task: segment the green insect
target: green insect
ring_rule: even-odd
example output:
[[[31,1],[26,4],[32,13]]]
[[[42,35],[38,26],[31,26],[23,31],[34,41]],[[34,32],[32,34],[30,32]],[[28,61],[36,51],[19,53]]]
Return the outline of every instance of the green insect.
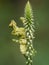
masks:
[[[22,54],[25,54],[27,49],[27,44],[26,46],[27,41],[25,35],[26,37],[25,33],[25,29],[21,27],[18,27],[15,21],[13,19],[9,25],[9,26],[13,27],[12,34],[12,35],[16,35],[17,37],[21,36],[20,37],[17,41],[17,39],[11,39],[14,41],[20,44],[20,50]]]

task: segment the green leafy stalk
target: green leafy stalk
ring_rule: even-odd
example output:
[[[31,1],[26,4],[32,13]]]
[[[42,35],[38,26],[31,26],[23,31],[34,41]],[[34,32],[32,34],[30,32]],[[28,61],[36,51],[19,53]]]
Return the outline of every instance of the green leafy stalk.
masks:
[[[30,4],[29,1],[28,1],[25,8],[25,12],[24,16],[26,20],[27,25],[26,23],[25,25],[26,35],[27,39],[28,37],[27,42],[27,52],[25,53],[29,53],[27,55],[26,61],[27,59],[26,65],[32,65],[32,61],[33,49],[33,42],[34,36],[33,35],[34,31],[33,27],[34,23],[33,25],[33,20],[32,9]]]
[[[34,31],[33,27],[34,29],[34,24],[33,20],[34,22],[33,16],[32,9],[30,4],[29,1],[28,1],[25,7],[25,12],[24,17],[21,17],[21,18],[23,21],[24,27],[25,29],[27,42],[27,46],[26,55],[25,54],[26,58],[26,65],[32,65],[32,58],[34,54],[34,50],[35,51],[33,47],[33,43],[34,35],[33,37]],[[25,20],[23,20],[23,19],[24,19]]]
[[[35,38],[34,35],[34,31],[35,33],[34,28],[34,24],[33,20],[34,22],[33,16],[32,9],[30,4],[29,1],[28,1],[25,7],[24,17],[20,17],[21,21],[22,20],[24,27],[18,27],[15,21],[13,19],[9,25],[10,26],[14,27],[13,28],[12,35],[14,35],[18,37],[20,39],[12,39],[14,42],[15,40],[15,42],[20,44],[20,50],[22,54],[23,54],[26,59],[26,65],[32,65],[32,59],[34,55],[35,51],[36,52],[33,47],[33,39]]]

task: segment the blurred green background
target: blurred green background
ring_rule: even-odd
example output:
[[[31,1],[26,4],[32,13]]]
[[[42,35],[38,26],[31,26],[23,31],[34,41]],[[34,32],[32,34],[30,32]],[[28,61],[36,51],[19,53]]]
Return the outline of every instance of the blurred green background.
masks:
[[[10,26],[8,26],[11,20],[13,19],[17,22],[18,26],[23,26],[22,23],[19,18],[24,15],[24,8],[27,1],[28,0],[0,0],[0,65],[25,65],[25,57],[24,59],[23,54],[22,56],[19,49],[19,45],[11,41],[13,40],[10,40],[14,37],[11,35],[11,28],[8,27]],[[35,37],[34,42],[34,47],[37,51],[37,53],[33,59],[33,65],[49,65],[49,0],[29,0],[32,6],[34,16],[35,28],[35,35],[34,33]]]

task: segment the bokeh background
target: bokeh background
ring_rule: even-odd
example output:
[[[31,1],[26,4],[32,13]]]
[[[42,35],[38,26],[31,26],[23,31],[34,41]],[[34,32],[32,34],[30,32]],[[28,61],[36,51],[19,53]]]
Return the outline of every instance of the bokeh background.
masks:
[[[23,26],[22,23],[19,18],[22,16],[24,16],[24,9],[25,5],[28,0],[0,0],[0,65],[25,65],[25,59],[22,54],[21,54],[19,49],[19,45],[13,42],[12,41],[13,36],[11,34],[11,28],[9,28],[9,24],[12,19],[13,19],[17,22],[18,26]],[[32,6],[34,18],[35,26],[35,31],[34,35],[35,35],[34,43],[34,47],[37,51],[37,53],[33,59],[33,65],[49,65],[49,0],[29,0]]]

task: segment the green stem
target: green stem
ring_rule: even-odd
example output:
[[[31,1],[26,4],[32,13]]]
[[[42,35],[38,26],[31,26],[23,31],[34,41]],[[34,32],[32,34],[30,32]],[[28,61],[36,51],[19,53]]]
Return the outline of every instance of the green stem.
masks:
[[[34,31],[33,27],[34,25],[33,18],[31,4],[30,6],[29,0],[26,5],[25,9],[24,20],[25,18],[24,26],[26,34],[27,44],[26,59],[26,65],[32,65],[33,52],[33,43],[34,35],[33,37]]]

